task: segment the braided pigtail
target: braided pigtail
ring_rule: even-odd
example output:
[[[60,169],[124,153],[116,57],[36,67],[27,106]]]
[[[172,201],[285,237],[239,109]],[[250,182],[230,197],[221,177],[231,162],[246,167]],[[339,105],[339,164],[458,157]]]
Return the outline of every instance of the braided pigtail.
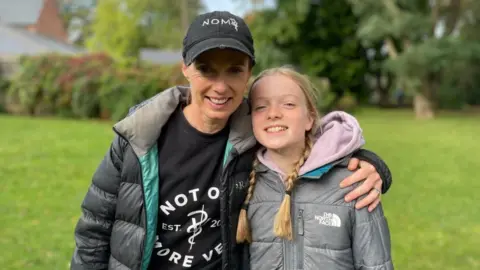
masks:
[[[291,212],[291,193],[298,178],[299,171],[302,165],[303,165],[310,154],[313,144],[312,140],[310,136],[306,136],[306,140],[305,149],[304,153],[300,159],[295,163],[293,172],[288,175],[286,182],[286,192],[284,198],[275,218],[274,225],[274,234],[279,237],[284,239],[291,240],[293,235],[292,233]]]

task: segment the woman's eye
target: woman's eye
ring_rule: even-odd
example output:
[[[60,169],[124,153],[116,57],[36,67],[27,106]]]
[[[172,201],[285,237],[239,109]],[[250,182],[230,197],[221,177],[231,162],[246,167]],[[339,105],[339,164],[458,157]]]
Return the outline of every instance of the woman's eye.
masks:
[[[198,70],[203,73],[207,73],[211,70],[206,66],[200,66],[199,68],[198,66]]]
[[[200,65],[196,67],[198,68],[197,69],[202,75],[207,76],[213,75],[214,71],[213,69],[206,65]]]
[[[288,107],[292,108],[296,106],[295,105],[294,103],[286,103],[285,105]]]
[[[242,72],[243,71],[242,68],[238,67],[234,67],[230,69],[230,72],[233,73],[237,74]]]

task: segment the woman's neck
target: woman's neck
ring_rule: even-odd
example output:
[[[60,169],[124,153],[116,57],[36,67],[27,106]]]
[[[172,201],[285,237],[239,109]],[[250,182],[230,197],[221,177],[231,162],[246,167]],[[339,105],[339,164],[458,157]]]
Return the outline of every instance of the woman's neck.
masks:
[[[222,130],[227,125],[228,119],[224,120],[225,119],[209,119],[192,105],[187,105],[183,110],[184,115],[189,124],[199,131],[203,133],[209,134],[213,134],[218,132]]]

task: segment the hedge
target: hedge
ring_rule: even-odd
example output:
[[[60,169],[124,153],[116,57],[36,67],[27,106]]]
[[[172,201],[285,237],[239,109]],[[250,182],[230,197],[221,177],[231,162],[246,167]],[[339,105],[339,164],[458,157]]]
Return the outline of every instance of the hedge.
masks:
[[[184,85],[188,84],[181,71],[181,63],[165,66],[150,65],[143,63],[126,67],[119,65],[105,54],[93,54],[78,56],[66,56],[51,54],[36,56],[24,56],[18,61],[19,70],[10,82],[0,81],[0,110],[12,114],[39,116],[54,116],[78,118],[98,118],[118,121],[126,115],[130,107],[153,96],[163,90],[176,85]],[[315,78],[314,83],[317,87],[319,98],[318,106],[322,112],[338,109],[353,111],[357,104],[354,96],[350,95],[337,99],[331,89],[327,78]]]
[[[41,115],[53,115],[65,117],[84,118],[99,118],[113,120],[118,120],[124,117],[130,107],[142,101],[171,86],[187,83],[182,75],[180,64],[167,66],[157,66],[144,64],[128,67],[117,66],[111,58],[103,54],[93,54],[73,57],[50,54],[38,56],[19,58],[20,69],[7,88],[5,95],[5,110],[12,114]]]

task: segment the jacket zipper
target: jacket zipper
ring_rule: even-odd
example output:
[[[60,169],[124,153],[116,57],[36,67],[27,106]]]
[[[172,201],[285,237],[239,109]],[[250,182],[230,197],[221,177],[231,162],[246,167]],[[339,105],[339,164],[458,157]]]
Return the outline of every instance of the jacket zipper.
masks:
[[[229,214],[231,211],[230,194],[232,190],[233,186],[232,181],[230,181],[229,170],[231,165],[237,156],[236,151],[232,148],[222,173],[222,181],[225,179],[227,186],[227,192],[225,195],[225,207]],[[231,221],[228,214],[225,215],[227,221],[225,225],[227,234],[226,241],[227,239],[226,247],[223,247],[224,251],[226,251],[227,262],[226,262],[229,268],[228,263],[231,263],[232,259],[232,251],[230,250],[231,242],[232,240],[230,236],[231,228]],[[221,267],[223,270],[224,261]]]
[[[299,212],[297,218],[297,224],[298,228],[297,232],[298,236],[296,243],[297,249],[297,265],[296,269],[301,270],[303,270],[304,264],[304,251],[303,253],[304,245],[304,216],[303,214],[304,210],[299,208]]]
[[[293,235],[293,237],[292,241],[286,239],[282,239],[283,243],[283,252],[284,256],[283,257],[284,269],[287,270],[293,269],[291,265],[292,259],[295,259],[292,255],[294,249],[293,248],[293,241],[295,241],[295,235]],[[283,178],[282,177],[279,173],[276,174],[279,176],[280,184],[281,184],[284,196],[286,196],[285,192],[286,190]],[[290,204],[291,209],[294,209],[294,205],[293,200],[294,192],[293,190],[290,196],[291,196],[291,206]],[[292,230],[296,229],[295,228],[295,221],[296,220],[292,219]]]
[[[140,178],[142,196],[144,204],[143,203],[143,208],[145,212],[144,225],[145,223],[145,236],[143,240],[143,243],[142,248],[140,252],[141,253],[140,260],[140,270],[143,270],[143,259],[145,251],[145,242],[147,237],[148,227],[148,223],[147,210],[146,203],[145,205],[146,199],[144,190],[143,175],[142,171],[140,168],[140,173],[141,179]],[[115,133],[120,137],[130,146],[130,142],[121,134],[114,128],[112,128]],[[138,157],[135,158],[139,166],[141,168],[140,160],[139,161]]]
[[[291,270],[289,269],[292,269],[293,270],[292,265],[292,261],[294,260],[293,253],[293,241],[295,241],[295,237],[293,234],[293,238],[291,241],[286,239],[284,239],[285,249],[285,254],[284,259],[285,269]],[[292,221],[292,230],[293,230],[295,226],[294,221],[293,219]],[[291,207],[293,208],[293,204]]]

